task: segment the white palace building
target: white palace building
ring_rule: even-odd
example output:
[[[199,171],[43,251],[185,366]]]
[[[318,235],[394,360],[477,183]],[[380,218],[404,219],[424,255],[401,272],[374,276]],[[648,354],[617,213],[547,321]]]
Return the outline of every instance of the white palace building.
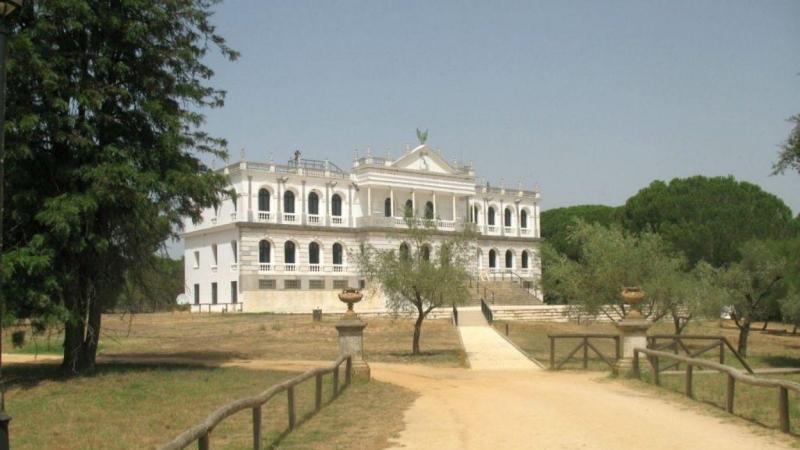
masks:
[[[473,270],[477,278],[497,273],[512,274],[535,294],[541,272],[539,249],[539,192],[477,184],[474,169],[448,163],[438,152],[422,144],[395,160],[367,155],[354,160],[351,172],[346,172],[327,161],[300,159],[299,152],[285,165],[270,163],[238,162],[221,169],[229,178],[236,195],[223,201],[219,208],[205,210],[200,223],[186,222],[184,230],[186,295],[193,311],[295,312],[308,313],[317,308],[337,312],[346,309],[336,296],[345,287],[365,287],[355,258],[362,242],[380,249],[403,245],[404,213],[409,207],[417,217],[434,218],[438,235],[458,231],[467,222],[475,222],[478,232]],[[359,310],[380,310],[386,308],[381,294],[372,294],[359,303]]]

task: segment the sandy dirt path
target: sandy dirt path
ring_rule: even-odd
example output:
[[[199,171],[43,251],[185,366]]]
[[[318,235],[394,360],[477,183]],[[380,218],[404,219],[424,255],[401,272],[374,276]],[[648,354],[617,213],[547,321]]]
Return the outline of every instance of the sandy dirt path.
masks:
[[[598,373],[554,372],[539,370],[476,370],[382,363],[370,363],[374,379],[408,388],[420,395],[404,416],[405,430],[390,442],[392,449],[640,449],[785,449],[796,448],[797,440],[736,421],[720,417],[625,386]],[[266,369],[301,371],[330,363],[326,361],[233,360],[222,365]],[[123,358],[129,362],[199,362],[178,358]],[[2,355],[10,363],[34,362],[30,355]],[[35,362],[55,364],[60,359],[49,355]],[[123,359],[100,357],[105,361]]]
[[[538,371],[487,371],[435,368],[374,363],[372,367],[374,379],[403,386],[421,394],[404,416],[406,427],[399,437],[393,440],[391,448],[416,449],[672,449],[749,449],[791,448],[793,440],[725,419],[712,416],[625,386],[598,374]]]

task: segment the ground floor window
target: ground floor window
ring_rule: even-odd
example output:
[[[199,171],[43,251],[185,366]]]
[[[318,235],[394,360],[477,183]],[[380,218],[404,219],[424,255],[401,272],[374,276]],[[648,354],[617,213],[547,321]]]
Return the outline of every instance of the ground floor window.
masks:
[[[212,304],[217,304],[218,300],[217,293],[217,283],[212,281],[211,286],[211,300]]]
[[[309,289],[314,289],[318,290],[325,289],[325,283],[323,279],[310,279],[309,282]]]
[[[273,279],[259,279],[259,289],[264,290],[276,289],[276,281]]]
[[[237,303],[238,299],[238,293],[237,282],[232,280],[231,285],[231,296],[230,294],[231,303]]]
[[[194,302],[195,304],[199,304],[200,302],[200,285],[198,284],[194,284]]]
[[[344,289],[348,288],[348,284],[347,280],[343,280],[339,279],[341,280],[333,280],[333,289]]]
[[[295,290],[300,289],[300,280],[284,280],[284,289],[291,290]]]

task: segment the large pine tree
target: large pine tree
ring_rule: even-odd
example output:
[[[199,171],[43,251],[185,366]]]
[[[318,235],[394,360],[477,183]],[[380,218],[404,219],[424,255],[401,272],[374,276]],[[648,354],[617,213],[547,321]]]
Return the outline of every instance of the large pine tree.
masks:
[[[28,3],[18,17],[9,43],[6,177],[5,186],[3,280],[9,316],[65,322],[64,368],[78,373],[94,367],[103,312],[119,298],[127,268],[152,255],[162,242],[177,230],[184,216],[198,218],[201,210],[216,203],[227,181],[201,161],[200,156],[225,157],[225,142],[202,131],[204,108],[223,106],[224,92],[208,85],[214,73],[203,61],[209,51],[217,51],[233,61],[238,54],[227,46],[210,21],[217,0],[48,0]]]

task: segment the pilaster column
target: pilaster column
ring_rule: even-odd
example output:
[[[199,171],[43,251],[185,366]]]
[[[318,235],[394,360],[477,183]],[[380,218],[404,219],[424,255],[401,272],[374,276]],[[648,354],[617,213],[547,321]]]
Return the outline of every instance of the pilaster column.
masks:
[[[394,193],[393,188],[390,188],[390,217],[394,217],[395,213],[394,198]]]
[[[302,199],[301,205],[302,213],[301,224],[304,225],[306,224],[307,209],[306,204],[307,199],[306,196],[306,181],[302,179],[301,183]]]
[[[352,190],[352,185],[348,185],[348,226],[352,227],[354,225],[353,222],[353,212],[352,203],[353,199]]]
[[[367,206],[366,215],[370,217],[372,216],[372,211],[371,206],[372,208],[371,195],[371,187],[368,186],[367,191]]]
[[[330,184],[326,182],[325,187],[326,191],[325,195],[326,211],[325,225],[330,227],[331,205],[330,207],[331,201],[330,202],[331,197],[331,193]]]
[[[515,203],[516,203],[516,236],[520,236],[521,235],[520,228],[520,203],[518,199]]]
[[[500,200],[499,207],[501,226],[500,225],[501,236],[505,236],[505,211],[502,198]]]
[[[276,219],[276,223],[282,223],[283,210],[282,206],[281,179],[279,178],[277,182],[277,187],[276,191],[277,193],[277,197],[276,204],[277,202]]]
[[[247,191],[248,195],[247,204],[247,219],[248,221],[252,221],[252,176],[248,176],[248,184]]]
[[[437,208],[436,195],[435,191],[433,191],[431,192],[432,196],[433,210],[432,215],[432,219],[435,220],[437,216]]]
[[[411,194],[412,198],[412,212],[411,210],[412,217],[416,218],[416,212],[417,206],[416,201],[415,192],[412,188]]]
[[[456,195],[454,194],[452,194],[452,220],[455,224],[456,218]]]

